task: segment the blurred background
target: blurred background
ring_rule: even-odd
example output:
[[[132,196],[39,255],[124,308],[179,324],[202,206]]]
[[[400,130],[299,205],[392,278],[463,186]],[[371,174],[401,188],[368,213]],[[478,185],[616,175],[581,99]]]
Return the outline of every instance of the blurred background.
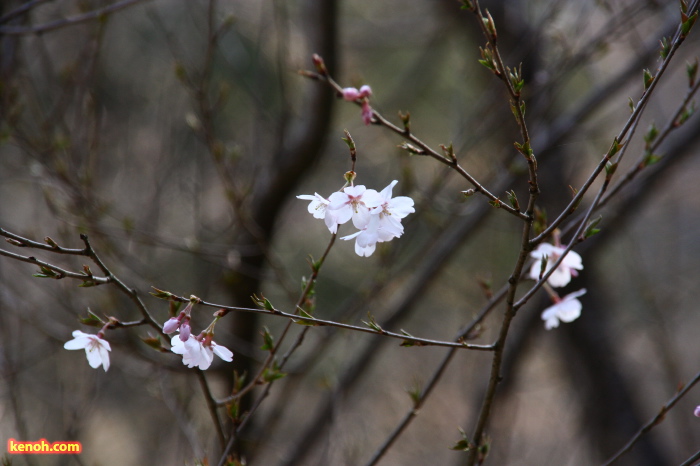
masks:
[[[463,198],[470,184],[431,158],[410,155],[397,147],[403,139],[382,127],[362,124],[359,106],[339,100],[328,86],[297,74],[313,68],[311,54],[318,53],[341,86],[372,85],[372,107],[399,125],[398,112],[410,112],[412,132],[433,147],[452,143],[461,165],[497,196],[514,189],[523,206],[527,195],[526,167],[512,143],[521,140],[502,83],[477,61],[485,42],[474,16],[452,0],[254,1],[157,0],[115,3],[125,8],[107,15],[97,14],[111,3],[93,0],[3,1],[0,7],[0,228],[41,242],[47,235],[64,247],[82,248],[79,234],[86,234],[108,267],[141,297],[159,321],[168,319],[168,303],[149,297],[150,286],[223,304],[252,307],[251,294],[264,294],[278,309],[293,312],[303,277],[310,275],[307,256],[321,257],[331,235],[295,195],[336,192],[351,164],[342,131],[348,128],[358,146],[357,183],[380,190],[396,178],[395,194],[412,196],[417,211],[404,220],[405,236],[380,245],[373,257],[357,257],[352,242],[336,241],[316,285],[316,317],[361,325],[369,311],[385,329],[449,341],[487,302],[488,294],[505,284],[518,254],[522,223],[478,196]],[[670,133],[654,154],[661,160],[644,168],[600,210],[602,232],[577,247],[586,267],[563,292],[587,288],[580,319],[546,332],[539,315],[549,302],[542,291],[516,316],[506,353],[506,364],[488,432],[492,445],[487,464],[597,464],[616,453],[699,368],[695,291],[700,275],[699,121],[696,115]],[[89,368],[82,353],[62,350],[74,329],[95,332],[77,321],[89,311],[127,321],[141,318],[132,301],[108,286],[78,288],[79,281],[33,278],[36,267],[0,256],[0,438],[78,440],[84,445],[81,456],[14,456],[12,464],[194,464],[197,459],[217,464],[222,453],[196,376],[174,355],[155,352],[140,340],[154,331],[145,327],[108,331],[112,365],[108,373]],[[643,92],[642,69],[657,73],[661,37],[673,36],[680,20],[678,2],[627,0],[482,1],[494,17],[506,65],[523,68],[528,125],[539,165],[542,210],[554,219],[607,151]],[[400,347],[397,340],[313,327],[243,433],[235,452],[249,464],[364,465],[411,407],[409,392],[426,384],[448,350],[434,347]],[[460,439],[459,427],[471,434],[488,379],[491,353],[459,351],[415,419],[380,464],[463,464],[467,454],[449,449]],[[267,354],[261,350],[263,325],[278,337],[286,320],[232,312],[216,326],[216,340],[236,353],[232,365],[217,360],[206,374],[218,399],[230,393],[234,371],[254,373]],[[699,51],[697,30],[692,32],[659,82],[616,175],[613,186],[644,159],[646,130],[671,124],[688,91],[687,65]],[[617,465],[678,465],[700,448],[700,420],[691,415],[700,395],[695,389]],[[1,248],[79,272],[88,259],[50,255],[5,244]],[[501,304],[481,323],[474,344],[494,341],[504,312]],[[212,309],[194,306],[194,332],[210,324]],[[288,348],[303,328],[295,325],[282,350]],[[581,205],[589,205],[600,184],[598,180]],[[73,20],[93,12],[90,22]]]

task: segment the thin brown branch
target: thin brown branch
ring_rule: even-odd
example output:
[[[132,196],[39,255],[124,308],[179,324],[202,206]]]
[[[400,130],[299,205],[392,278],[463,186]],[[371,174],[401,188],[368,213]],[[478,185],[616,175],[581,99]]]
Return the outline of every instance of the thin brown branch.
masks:
[[[94,20],[101,20],[110,14],[148,0],[125,0],[113,4],[103,8],[86,13],[68,18],[53,21],[42,25],[25,27],[23,26],[0,26],[0,35],[19,35],[40,34],[61,28]]]
[[[680,400],[700,381],[700,372],[694,376],[692,380],[688,383],[675,395],[663,405],[658,413],[643,426],[639,430],[631,440],[612,457],[605,462],[603,466],[608,466],[614,463],[630,450],[642,436],[650,431],[664,420],[665,416],[673,407]]]

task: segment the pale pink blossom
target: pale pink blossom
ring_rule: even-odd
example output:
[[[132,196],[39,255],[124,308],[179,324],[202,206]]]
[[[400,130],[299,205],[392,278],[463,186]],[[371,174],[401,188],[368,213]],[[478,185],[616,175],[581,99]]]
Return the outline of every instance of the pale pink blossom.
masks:
[[[700,417],[700,406],[697,406],[694,411],[694,415],[697,417]]]
[[[550,276],[547,281],[552,287],[562,287],[567,285],[571,280],[572,276],[574,277],[578,275],[577,271],[583,269],[582,260],[580,255],[573,251],[569,251],[562,262]],[[536,259],[531,268],[528,277],[534,280],[539,280],[541,269],[542,260],[547,257],[547,264],[545,273],[549,271],[554,263],[560,258],[566,249],[547,243],[542,243],[529,255]]]
[[[205,337],[195,337],[190,335],[186,341],[182,341],[178,336],[171,337],[171,350],[172,352],[183,356],[183,364],[191,368],[198,367],[202,370],[208,369],[212,363],[215,354],[223,360],[228,362],[232,361],[233,353],[225,347],[216,343]]]
[[[547,308],[542,312],[541,317],[545,322],[545,329],[549,330],[558,327],[560,322],[570,323],[580,317],[582,306],[581,302],[577,298],[586,293],[586,289],[582,289],[580,290],[569,294],[560,299],[551,306]]]
[[[380,221],[380,228],[390,233],[395,237],[399,237],[403,232],[403,227],[401,224],[401,220],[411,213],[415,212],[414,206],[414,202],[410,197],[404,196],[399,196],[392,199],[392,192],[393,188],[399,181],[394,180],[379,193],[381,200],[381,204],[373,210],[372,214],[377,213]]]
[[[308,207],[308,211],[317,219],[323,219],[325,224],[329,229],[331,233],[336,233],[338,225],[336,212],[328,208],[330,201],[317,193],[313,195],[301,195],[295,196],[299,199],[311,201]]]
[[[342,192],[334,192],[329,198],[330,203],[327,208],[334,211],[337,224],[343,224],[352,219],[353,224],[356,228],[361,229],[365,228],[369,222],[370,218],[370,210],[381,205],[381,197],[374,189],[366,189],[364,185],[346,187]]]
[[[75,330],[72,334],[74,339],[69,341],[64,344],[64,348],[68,350],[74,350],[85,349],[87,359],[91,368],[98,368],[101,364],[106,372],[110,367],[109,352],[111,349],[109,342],[101,338],[100,334],[96,335],[85,333],[79,330]]]
[[[368,85],[364,85],[360,87],[359,92],[359,96],[362,97],[369,97],[372,95],[372,91],[370,86]]]
[[[414,202],[410,197],[400,196],[392,199],[392,189],[399,182],[395,179],[379,193],[380,205],[370,210],[370,218],[366,226],[356,233],[340,238],[344,240],[356,239],[355,246],[355,252],[360,256],[369,257],[375,252],[377,242],[385,242],[402,235],[404,230],[400,220],[416,210],[413,208]]]

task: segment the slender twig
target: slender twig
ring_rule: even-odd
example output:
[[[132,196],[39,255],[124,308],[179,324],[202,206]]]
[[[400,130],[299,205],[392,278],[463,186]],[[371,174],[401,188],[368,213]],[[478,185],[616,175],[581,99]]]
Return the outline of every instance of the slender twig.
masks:
[[[12,259],[37,265],[51,270],[57,273],[57,275],[49,278],[59,279],[66,278],[72,278],[91,282],[95,285],[107,284],[112,281],[110,277],[98,277],[81,272],[72,272],[59,267],[31,256],[24,256],[0,249],[0,255],[8,257]]]
[[[212,418],[220,445],[221,450],[225,449],[226,441],[222,424],[217,411],[218,406],[212,394],[204,372],[198,369],[197,374],[202,390],[204,394],[208,409]]]
[[[593,182],[604,169],[616,151],[613,148],[626,145],[630,138],[625,139],[632,126],[638,122],[661,77],[662,77],[675,53],[686,38],[681,33],[681,26],[679,25],[676,32],[671,46],[667,55],[662,62],[648,87],[645,90],[624,126],[618,133],[613,142],[611,148],[601,160],[597,166],[566,208],[561,213],[545,230],[532,240],[532,244],[537,244],[550,236],[559,225],[575,211],[583,196],[588,190]],[[697,6],[697,0],[694,5],[690,9],[692,12]]]
[[[49,2],[54,0],[32,0],[23,4],[11,11],[0,17],[0,24],[6,23],[12,19],[23,14],[28,11],[41,4]]]
[[[372,109],[372,117],[374,123],[385,127],[395,133],[403,137],[415,145],[410,152],[420,155],[428,156],[452,168],[471,184],[476,192],[478,192],[486,196],[493,205],[523,220],[527,220],[527,215],[512,207],[502,201],[474,178],[470,173],[461,166],[455,158],[449,158],[441,154],[413,134],[409,128],[400,128],[392,123],[375,109]],[[342,87],[327,74],[323,75],[318,73],[307,71],[303,71],[302,75],[327,83],[330,87],[334,89],[337,95],[342,95]]]
[[[83,273],[71,272],[44,261],[39,260],[31,256],[24,256],[0,249],[0,254],[13,259],[38,265],[56,272],[60,275],[52,278],[60,279],[65,277],[83,280],[91,285],[108,284],[113,284],[133,302],[139,310],[143,317],[143,323],[148,324],[163,336],[161,326],[152,316],[140,298],[136,289],[130,288],[115,275],[104,263],[92,247],[87,235],[81,234],[80,237],[85,245],[84,249],[63,248],[50,238],[46,237],[46,244],[29,239],[0,228],[0,236],[6,237],[9,243],[18,247],[26,247],[48,251],[53,253],[89,257],[105,275],[105,277],[95,277],[86,265]]]
[[[418,415],[421,408],[441,378],[456,352],[457,348],[452,348],[446,353],[441,362],[422,389],[419,396],[414,400],[414,404],[395,428],[383,443],[374,453],[372,457],[365,465],[370,466],[375,465],[383,456],[398,438]],[[464,338],[475,329],[478,324],[502,301],[506,294],[507,286],[505,286],[496,293],[482,309],[470,324],[461,329],[455,339],[458,340]]]
[[[629,442],[612,457],[605,462],[603,466],[608,466],[614,463],[623,455],[628,452],[645,433],[647,433],[664,420],[665,416],[675,404],[683,398],[693,387],[696,384],[700,381],[700,372],[698,372],[689,383],[684,386],[681,390],[663,405],[658,413],[639,429],[639,430]]]
[[[274,380],[270,380],[266,384],[262,394],[260,394],[244,418],[233,430],[219,462],[219,466],[223,466],[239,434],[268,395]],[[237,397],[241,397],[256,386],[269,366],[274,360],[293,322],[290,315],[290,319],[278,339],[275,345],[269,351],[268,357],[260,369],[258,373],[249,384],[221,403],[225,403]],[[305,286],[295,306],[296,312],[300,310],[314,287],[320,271],[336,240],[337,234],[332,234],[328,244],[322,256],[316,263],[312,263],[312,275],[307,281]],[[288,351],[283,362],[277,366],[280,371],[286,362],[291,353]],[[303,340],[303,337],[292,347],[296,349],[300,345]],[[303,335],[309,330],[306,328],[300,333]],[[304,317],[295,315],[294,319],[301,319]],[[226,312],[226,308],[223,308],[222,317]]]
[[[660,131],[657,137],[650,146],[639,158],[633,166],[617,182],[610,190],[608,194],[601,200],[600,205],[601,207],[607,203],[610,198],[617,194],[621,189],[635,178],[642,170],[648,166],[647,155],[655,152],[672,131],[680,127],[678,123],[680,117],[690,104],[693,97],[700,87],[700,79],[691,87],[690,87],[687,92],[685,97],[675,113],[668,121],[667,125]]]
[[[502,378],[500,373],[505,351],[505,346],[510,327],[517,310],[514,306],[516,293],[523,269],[528,259],[532,246],[530,242],[530,236],[534,220],[535,203],[539,195],[536,170],[536,164],[530,142],[519,94],[515,90],[505,67],[501,59],[496,41],[497,37],[495,26],[490,15],[484,16],[479,5],[478,1],[473,1],[474,12],[485,36],[493,42],[492,49],[496,58],[496,70],[507,87],[516,118],[523,138],[523,145],[518,148],[527,159],[529,170],[529,192],[527,209],[525,213],[526,219],[522,228],[520,250],[509,279],[505,298],[506,304],[500,329],[492,359],[491,371],[486,391],[472,436],[473,447],[469,449],[467,460],[469,466],[473,466],[480,456],[484,455],[482,442],[485,428],[490,416],[495,397],[496,389]]]
[[[237,311],[261,314],[287,318],[294,323],[310,327],[317,326],[325,326],[377,335],[401,340],[406,344],[403,346],[434,346],[469,349],[481,351],[492,351],[494,348],[490,345],[477,345],[460,342],[437,340],[417,337],[404,333],[391,332],[380,328],[379,330],[371,327],[364,327],[328,320],[320,319],[313,317],[301,316],[297,314],[285,312],[277,309],[249,308],[230,306],[204,301],[197,303],[203,306],[215,308],[228,312],[233,311]],[[189,299],[181,296],[173,295],[171,299],[182,302],[189,302]],[[285,354],[284,362],[288,359],[288,354]],[[298,344],[289,349],[293,350]],[[308,331],[307,327],[304,331]]]
[[[0,26],[0,35],[17,35],[40,34],[64,27],[94,20],[98,20],[112,13],[142,2],[148,0],[124,0],[100,9],[72,17],[54,21],[42,25],[25,27],[23,26]]]
[[[700,460],[700,450],[699,450],[692,456],[687,460],[683,462],[680,466],[691,466],[696,465],[696,461]]]

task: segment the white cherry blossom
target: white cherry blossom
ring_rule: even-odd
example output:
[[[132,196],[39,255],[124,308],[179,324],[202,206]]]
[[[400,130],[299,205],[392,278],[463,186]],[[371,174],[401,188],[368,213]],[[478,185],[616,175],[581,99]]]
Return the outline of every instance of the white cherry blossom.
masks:
[[[64,348],[68,350],[74,350],[85,349],[87,359],[91,368],[98,368],[101,364],[106,372],[110,365],[109,352],[111,349],[110,344],[99,336],[85,333],[79,330],[75,330],[72,334],[74,339],[69,341],[64,344]]]
[[[367,189],[362,185],[345,187],[342,192],[334,192],[329,198],[330,203],[327,208],[335,212],[337,224],[343,224],[352,219],[353,224],[356,228],[361,229],[365,228],[369,222],[370,218],[370,210],[381,205],[382,200],[378,192],[372,189]]]
[[[545,322],[545,329],[549,330],[558,327],[560,321],[566,323],[574,321],[580,316],[582,308],[582,304],[577,298],[586,293],[586,289],[583,289],[566,295],[557,302],[543,311],[541,317]]]
[[[337,229],[338,225],[336,212],[328,208],[330,201],[317,193],[313,195],[301,195],[295,196],[299,199],[311,201],[308,207],[308,211],[317,219],[323,219],[325,224],[329,229],[331,233],[337,233]]]
[[[381,200],[381,204],[371,213],[377,213],[380,221],[380,228],[388,232],[392,233],[394,237],[400,237],[403,232],[403,227],[401,224],[401,220],[411,213],[415,212],[414,206],[414,202],[410,197],[404,196],[399,196],[392,199],[392,192],[393,188],[399,181],[393,180],[390,184],[379,193]]]
[[[172,352],[183,356],[183,364],[191,368],[198,367],[202,370],[208,369],[212,363],[214,354],[223,360],[228,362],[232,361],[233,353],[225,347],[217,344],[213,341],[207,342],[207,337],[200,339],[191,335],[186,341],[182,341],[177,335],[171,338],[171,350]]]
[[[578,276],[578,270],[583,270],[582,260],[580,255],[573,251],[569,251],[562,262],[550,276],[547,281],[552,287],[562,287],[567,285],[571,280],[572,276]],[[547,264],[545,273],[550,270],[552,266],[559,258],[564,253],[565,249],[548,243],[541,243],[535,250],[530,253],[531,257],[537,259],[533,264],[529,273],[529,278],[535,280],[539,280],[542,260],[547,256]]]

